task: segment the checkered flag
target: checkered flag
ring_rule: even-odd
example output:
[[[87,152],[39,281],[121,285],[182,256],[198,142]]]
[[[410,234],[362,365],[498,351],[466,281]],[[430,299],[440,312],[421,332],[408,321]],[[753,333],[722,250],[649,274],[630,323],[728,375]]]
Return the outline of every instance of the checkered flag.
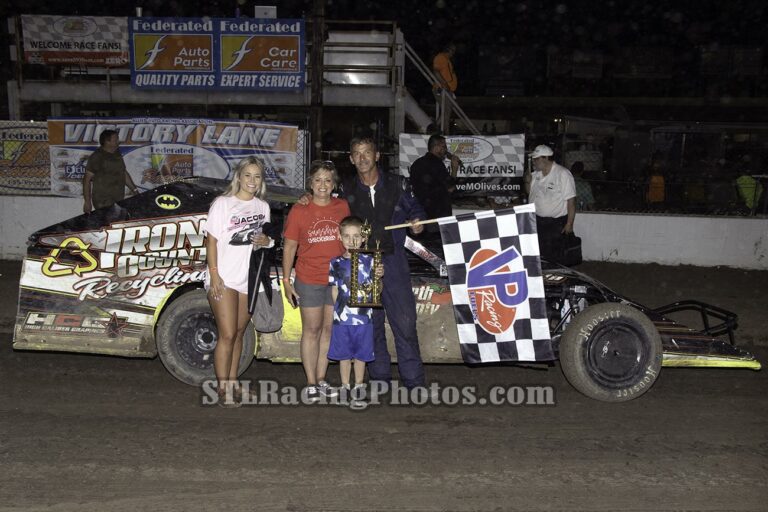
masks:
[[[508,361],[538,361],[553,360],[539,252],[534,205],[525,205],[516,208],[494,211],[485,211],[442,218],[439,221],[462,355],[465,363],[478,363]]]

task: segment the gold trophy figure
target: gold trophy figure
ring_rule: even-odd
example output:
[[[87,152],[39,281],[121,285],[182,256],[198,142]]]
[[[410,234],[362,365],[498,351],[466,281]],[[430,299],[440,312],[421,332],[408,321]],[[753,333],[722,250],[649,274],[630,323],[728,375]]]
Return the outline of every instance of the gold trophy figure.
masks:
[[[379,247],[380,241],[376,240],[376,249],[372,250],[368,249],[368,242],[372,229],[370,224],[366,221],[362,227],[361,232],[363,240],[363,249],[350,249],[351,263],[350,290],[350,296],[349,305],[352,307],[382,307],[381,299],[381,295],[383,283],[381,278],[376,277],[375,270],[382,262],[382,252]],[[369,281],[363,283],[359,282],[359,254],[373,254],[373,266],[371,270],[371,276]]]

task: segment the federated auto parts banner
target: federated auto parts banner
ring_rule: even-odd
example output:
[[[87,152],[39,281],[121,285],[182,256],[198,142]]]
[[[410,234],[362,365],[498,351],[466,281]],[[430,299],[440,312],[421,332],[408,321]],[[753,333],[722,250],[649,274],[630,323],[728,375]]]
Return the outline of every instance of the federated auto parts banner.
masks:
[[[0,194],[11,195],[31,195],[48,194],[50,190],[50,170],[47,127],[45,123],[24,122],[16,121],[0,121],[0,188]]]
[[[523,193],[523,177],[525,157],[525,134],[512,134],[493,136],[445,136],[449,152],[458,156],[462,162],[457,174],[456,189],[453,197],[472,196],[487,196],[510,197]],[[399,138],[400,173],[408,177],[411,166],[415,160],[426,154],[429,136],[420,134],[401,134]]]
[[[173,118],[96,118],[91,119],[48,119],[50,153],[51,193],[57,195],[82,196],[82,182],[88,157],[99,147],[98,139],[101,132],[106,129],[117,130],[120,142],[119,150],[124,158],[127,169],[137,187],[142,191],[189,176],[221,178],[231,178],[232,167],[245,156],[256,155],[264,160],[266,167],[267,184],[303,187],[303,168],[297,168],[297,148],[298,126],[250,121]]]
[[[139,89],[201,89],[302,90],[304,85],[304,21],[299,19],[195,18],[129,18],[129,31],[132,87]]]
[[[25,62],[37,64],[72,64],[114,67],[125,66],[128,62],[128,37],[126,17],[53,16],[49,15],[22,15],[22,26]]]

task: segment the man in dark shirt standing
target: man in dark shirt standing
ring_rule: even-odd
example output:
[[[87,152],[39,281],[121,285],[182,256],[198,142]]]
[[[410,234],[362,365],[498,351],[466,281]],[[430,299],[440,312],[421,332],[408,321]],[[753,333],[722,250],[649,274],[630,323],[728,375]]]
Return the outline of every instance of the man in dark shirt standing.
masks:
[[[379,171],[378,162],[380,155],[374,141],[369,138],[356,138],[350,142],[350,159],[357,171],[356,175],[342,182],[343,197],[348,201],[352,213],[371,223],[372,230],[369,248],[374,248],[377,240],[383,253],[384,275],[382,297],[383,308],[375,308],[373,312],[374,334],[374,361],[367,364],[371,380],[389,383],[392,377],[391,362],[385,335],[385,313],[393,333],[400,377],[408,389],[425,387],[425,378],[418,340],[416,306],[411,284],[409,267],[404,246],[406,234],[404,229],[387,231],[383,228],[388,225],[416,222],[424,217],[424,211],[412,193],[407,181],[401,176]],[[413,225],[410,229],[415,234],[422,233],[423,225]]]
[[[99,137],[100,148],[90,155],[87,161],[85,174],[83,180],[83,193],[84,201],[83,212],[88,213],[95,209],[109,206],[125,198],[125,186],[129,188],[134,195],[138,190],[128,173],[122,156],[119,151],[119,140],[118,133],[113,130],[104,130]]]
[[[454,190],[454,181],[460,162],[456,155],[449,155],[445,138],[440,135],[432,135],[428,141],[428,152],[413,163],[410,169],[410,180],[413,192],[419,202],[424,208],[429,219],[452,216],[451,194]],[[439,232],[436,224],[429,224],[426,231],[431,234]],[[450,174],[444,163],[446,157],[450,158]]]

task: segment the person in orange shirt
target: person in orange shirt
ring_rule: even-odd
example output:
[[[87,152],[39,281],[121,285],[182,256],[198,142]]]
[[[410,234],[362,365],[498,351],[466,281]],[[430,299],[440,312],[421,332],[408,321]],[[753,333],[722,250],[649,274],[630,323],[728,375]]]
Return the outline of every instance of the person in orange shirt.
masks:
[[[285,297],[294,308],[299,307],[302,321],[301,357],[307,379],[307,386],[302,393],[302,399],[309,403],[338,395],[338,391],[325,381],[328,364],[327,354],[329,348],[333,318],[333,298],[328,282],[328,270],[331,259],[343,254],[345,250],[339,235],[339,222],[351,213],[346,200],[333,197],[332,193],[339,180],[335,165],[330,161],[313,161],[310,166],[309,185],[312,192],[311,200],[304,204],[298,203],[293,206],[287,217],[284,233],[283,265],[283,284]],[[295,280],[290,280],[295,259]]]
[[[435,94],[437,105],[437,111],[436,120],[441,129],[441,132],[445,134],[449,133],[450,121],[452,109],[450,100],[445,97],[448,93],[454,98],[458,83],[458,79],[453,66],[452,59],[457,49],[453,43],[448,43],[443,50],[435,55],[432,65],[438,83],[434,85],[433,92]]]

